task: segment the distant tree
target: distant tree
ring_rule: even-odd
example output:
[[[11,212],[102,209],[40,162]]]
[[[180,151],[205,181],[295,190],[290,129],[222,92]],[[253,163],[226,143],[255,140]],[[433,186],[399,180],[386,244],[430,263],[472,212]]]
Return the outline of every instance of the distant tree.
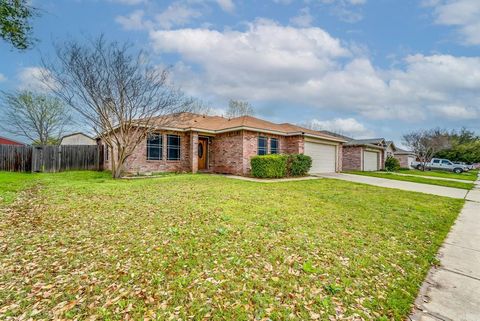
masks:
[[[0,0],[0,37],[9,43],[17,49],[24,50],[32,46],[34,42],[32,38],[31,31],[32,29],[30,19],[36,15],[36,9],[35,9],[27,4],[31,1],[23,0]]]
[[[425,164],[430,161],[433,156],[438,152],[446,149],[451,146],[450,138],[447,131],[440,129],[433,129],[429,130],[424,130],[414,131],[403,136],[403,142],[410,150],[414,152],[419,159],[422,164],[423,171],[425,168]]]
[[[254,115],[254,110],[250,103],[246,101],[234,100],[230,100],[229,103],[226,115],[229,118],[233,118],[243,116],[250,116]]]
[[[311,120],[311,121],[300,123],[298,125],[305,128],[318,131],[323,131],[331,135],[341,137],[347,137],[345,131],[338,128],[326,128],[326,126],[322,124],[315,120]]]
[[[193,101],[185,96],[168,82],[168,69],[162,69],[150,63],[144,51],[131,52],[131,44],[107,41],[101,36],[84,44],[75,41],[62,43],[56,47],[56,60],[43,62],[44,72],[42,76],[44,83],[50,87],[55,94],[74,110],[78,112],[107,147],[111,155],[112,175],[116,179],[123,175],[125,163],[139,144],[144,143],[147,136],[154,130],[154,126],[168,126],[168,122],[171,118],[160,116],[188,110],[192,105]]]
[[[64,127],[70,123],[71,119],[65,105],[58,98],[43,94],[34,93],[29,91],[22,91],[11,93],[3,93],[2,101],[3,105],[2,129],[15,135],[24,137],[37,144],[44,145],[50,144],[56,140],[62,135]]]
[[[474,132],[469,130],[465,128],[461,128],[458,132],[454,130],[449,133],[450,143],[451,141],[451,146],[448,148],[440,151],[435,154],[435,157],[448,159],[452,161],[460,161],[470,163],[475,163],[480,162],[480,138]]]

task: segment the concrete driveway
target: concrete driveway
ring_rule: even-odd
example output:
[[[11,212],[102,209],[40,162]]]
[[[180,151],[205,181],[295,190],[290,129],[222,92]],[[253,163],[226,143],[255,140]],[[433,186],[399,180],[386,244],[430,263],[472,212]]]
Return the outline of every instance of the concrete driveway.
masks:
[[[335,173],[330,173],[328,174],[318,174],[318,176],[328,178],[337,179],[354,182],[383,187],[423,193],[454,198],[464,199],[467,195],[468,191],[464,189],[453,188],[433,185],[410,182],[394,180],[389,179],[365,176],[351,174]]]

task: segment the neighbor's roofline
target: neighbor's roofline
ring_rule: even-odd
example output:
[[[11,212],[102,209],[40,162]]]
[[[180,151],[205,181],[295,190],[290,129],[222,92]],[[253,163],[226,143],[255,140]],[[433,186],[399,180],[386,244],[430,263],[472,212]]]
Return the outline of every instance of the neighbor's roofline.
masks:
[[[347,148],[350,147],[366,147],[378,149],[383,150],[387,149],[386,148],[382,146],[371,144],[363,143],[360,143],[356,144],[347,144],[343,146]]]
[[[16,143],[23,145],[26,145],[26,143],[15,140],[7,137],[1,136],[0,137],[0,138]]]
[[[96,140],[96,138],[92,137],[91,136],[86,134],[82,132],[76,132],[66,135],[62,136],[60,140],[63,140],[65,138],[80,134],[81,135],[85,136],[93,140]]]

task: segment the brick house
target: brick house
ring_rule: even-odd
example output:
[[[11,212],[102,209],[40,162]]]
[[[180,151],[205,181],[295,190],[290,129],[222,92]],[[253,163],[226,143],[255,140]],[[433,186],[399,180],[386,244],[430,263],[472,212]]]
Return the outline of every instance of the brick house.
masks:
[[[312,157],[312,173],[336,172],[342,170],[342,146],[344,139],[287,123],[277,124],[249,116],[244,116],[230,119],[218,116],[209,116],[190,113],[180,113],[159,117],[155,122],[155,127],[151,135],[145,139],[145,143],[139,145],[131,156],[126,161],[125,170],[131,173],[154,172],[206,172],[245,175],[250,175],[250,158],[255,155],[304,153]],[[105,169],[111,168],[108,151],[105,156]]]
[[[398,161],[399,159],[400,167],[403,168],[409,169],[414,168],[410,165],[415,161],[416,161],[416,153],[398,148],[397,148],[394,154],[394,156]]]
[[[377,138],[373,139],[351,140],[343,145],[343,169],[346,170],[369,171],[377,171],[385,168],[386,143],[383,138]]]
[[[345,171],[377,171],[385,168],[385,161],[387,156],[392,156],[396,148],[392,141],[386,141],[382,138],[366,139],[354,139],[350,137],[338,134],[328,131],[321,131],[323,133],[335,136],[343,139],[347,142],[342,145],[342,151],[343,155],[342,160],[342,169]]]

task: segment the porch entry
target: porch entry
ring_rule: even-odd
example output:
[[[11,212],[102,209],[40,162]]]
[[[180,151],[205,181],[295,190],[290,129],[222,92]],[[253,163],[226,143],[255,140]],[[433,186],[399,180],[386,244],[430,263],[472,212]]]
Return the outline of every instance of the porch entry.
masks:
[[[203,170],[207,169],[207,165],[208,145],[208,138],[205,138],[199,137],[198,142],[198,168],[199,170]]]

